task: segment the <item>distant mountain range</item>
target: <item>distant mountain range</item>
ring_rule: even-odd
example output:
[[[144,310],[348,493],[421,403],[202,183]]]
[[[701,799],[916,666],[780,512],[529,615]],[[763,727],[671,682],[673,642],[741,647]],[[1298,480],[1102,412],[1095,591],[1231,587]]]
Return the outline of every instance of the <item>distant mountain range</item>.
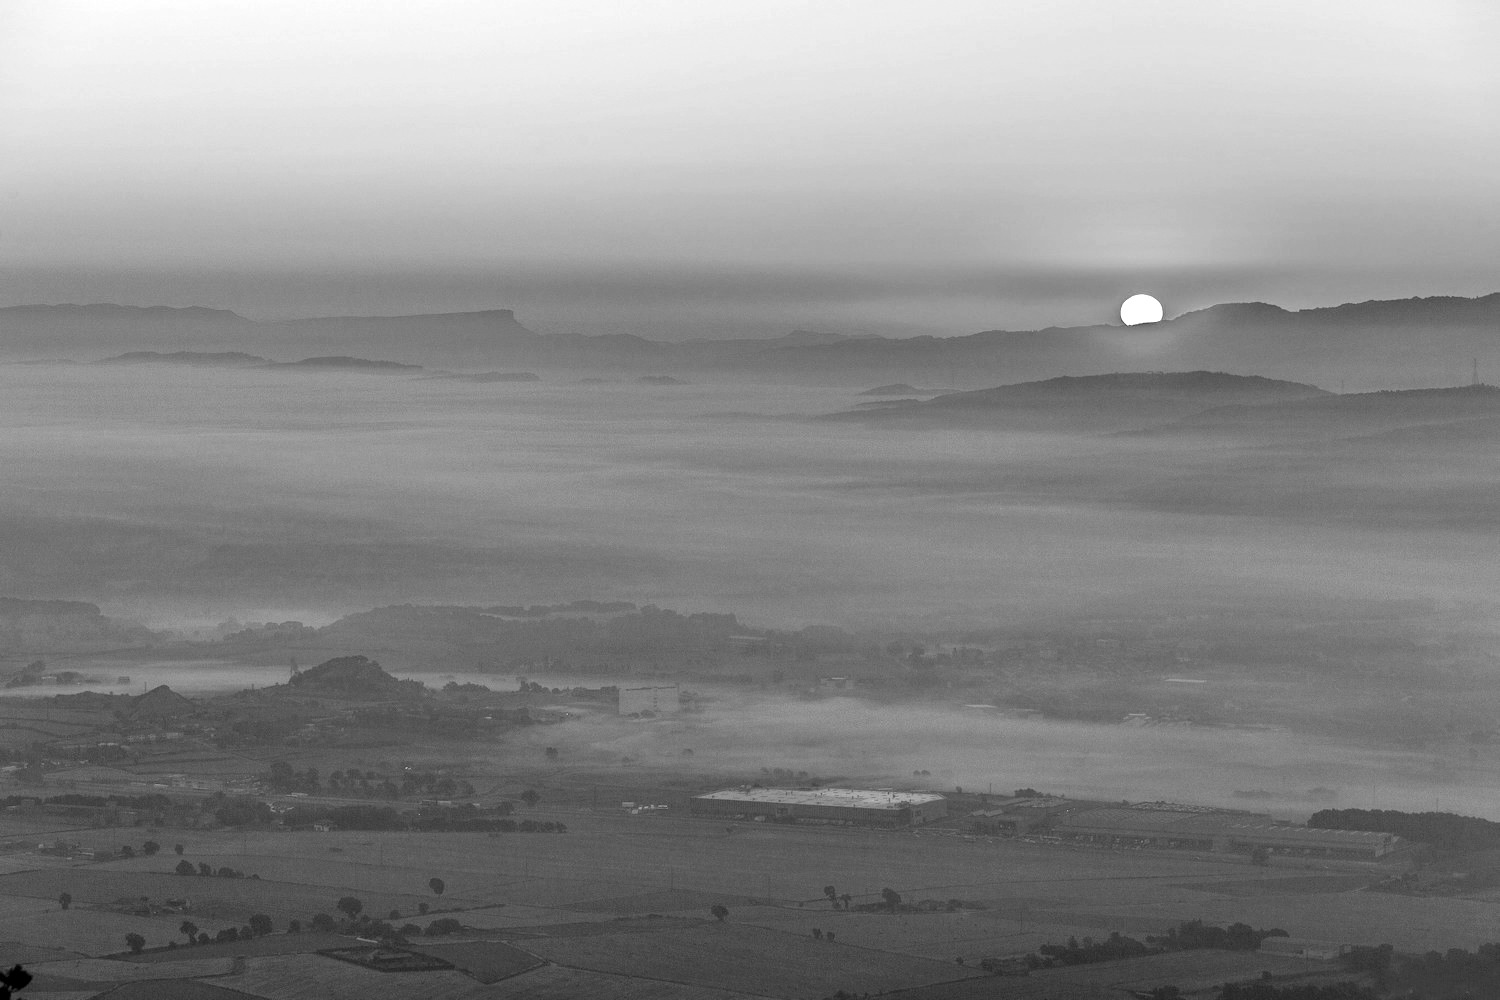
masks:
[[[1054,433],[1062,431],[1105,432],[1157,426],[1230,407],[1255,410],[1271,404],[1300,402],[1332,396],[1325,390],[1307,384],[1217,372],[1199,371],[1171,373],[1153,372],[1061,377],[973,391],[948,393],[926,401],[907,399],[830,415],[825,420],[852,421],[881,426],[990,428]]]
[[[1339,441],[1371,446],[1428,445],[1432,447],[1494,442],[1500,422],[1500,388],[1486,385],[1337,394],[1306,384],[1216,372],[1120,373],[1096,376],[1071,376],[942,395],[930,400],[902,399],[880,404],[862,403],[855,409],[826,415],[822,420],[896,429],[975,429],[1059,433],[1122,434],[1139,439],[1207,439],[1240,445]]]
[[[1437,297],[1365,302],[1293,311],[1262,303],[1222,304],[1143,327],[1096,326],[1020,331],[991,330],[962,337],[891,339],[798,331],[780,338],[665,342],[629,335],[538,334],[522,325],[509,310],[389,317],[340,317],[261,323],[221,309],[38,304],[0,309],[0,359],[21,360],[131,352],[247,352],[274,358],[350,354],[430,367],[582,371],[597,374],[713,375],[840,385],[895,383],[963,388],[1061,376],[1147,370],[1230,370],[1355,389],[1468,383],[1472,358],[1483,376],[1500,380],[1500,292],[1478,298]]]

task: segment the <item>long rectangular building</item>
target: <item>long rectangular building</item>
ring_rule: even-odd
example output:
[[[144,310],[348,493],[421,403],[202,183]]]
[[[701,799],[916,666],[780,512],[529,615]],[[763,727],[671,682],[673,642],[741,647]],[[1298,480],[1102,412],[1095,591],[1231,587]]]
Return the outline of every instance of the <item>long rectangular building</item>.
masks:
[[[780,822],[895,827],[925,824],[946,816],[947,802],[943,796],[933,793],[841,788],[793,789],[744,786],[695,796],[690,802],[692,815]]]
[[[1240,812],[1129,806],[1094,809],[1073,813],[1055,825],[1052,832],[1065,839],[1134,846],[1181,848],[1215,852],[1250,853],[1261,848],[1275,854],[1371,860],[1385,856],[1401,846],[1401,839],[1390,834],[1318,829],[1275,822],[1266,816]]]

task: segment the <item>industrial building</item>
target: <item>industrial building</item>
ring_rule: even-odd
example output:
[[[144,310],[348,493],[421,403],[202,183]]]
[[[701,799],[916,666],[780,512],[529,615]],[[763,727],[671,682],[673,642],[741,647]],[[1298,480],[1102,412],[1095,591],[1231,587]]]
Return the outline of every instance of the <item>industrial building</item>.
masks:
[[[933,793],[837,788],[794,789],[745,786],[696,796],[690,802],[692,815],[734,819],[838,825],[897,827],[925,824],[946,817],[947,803],[943,796]]]
[[[1175,848],[1246,854],[1262,848],[1276,854],[1362,860],[1373,860],[1387,855],[1404,843],[1392,834],[1320,829],[1274,822],[1266,816],[1251,813],[1149,804],[1144,806],[1090,809],[1071,814],[1054,825],[1052,833],[1064,839],[1123,846]]]
[[[680,695],[679,688],[676,684],[665,686],[653,686],[619,689],[618,714],[629,715],[673,713],[680,711]]]

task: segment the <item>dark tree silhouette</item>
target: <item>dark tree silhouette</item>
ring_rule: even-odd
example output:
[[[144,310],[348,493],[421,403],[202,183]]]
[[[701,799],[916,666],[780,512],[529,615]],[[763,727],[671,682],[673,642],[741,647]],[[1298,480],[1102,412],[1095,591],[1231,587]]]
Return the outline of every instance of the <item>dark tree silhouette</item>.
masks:
[[[249,919],[249,926],[252,932],[256,936],[264,936],[272,933],[273,929],[272,919],[268,915],[259,913],[252,915]]]
[[[839,904],[837,891],[834,885],[830,884],[823,887],[823,892],[833,905],[836,910]]]
[[[146,840],[142,846],[142,852],[148,856],[153,856],[159,852],[161,848],[160,844],[153,840]]]
[[[16,991],[23,989],[30,984],[33,978],[21,965],[15,965],[8,970],[0,973],[0,1000],[10,1000]]]
[[[521,799],[530,807],[535,807],[542,797],[533,789],[528,789],[521,795]]]
[[[428,885],[434,894],[440,896],[444,893],[446,887],[444,881],[440,878],[435,877],[430,879]]]
[[[179,927],[179,931],[185,935],[189,945],[193,944],[196,939],[199,930],[197,926],[189,920],[184,920]]]
[[[198,870],[190,861],[184,860],[179,861],[174,870],[179,876],[194,876]]]
[[[174,845],[174,849],[175,853],[179,856],[183,855],[185,849],[183,844],[178,843]]]
[[[62,910],[69,910],[72,900],[72,895],[68,892],[65,891],[59,894],[59,903]]]
[[[361,900],[351,896],[340,897],[336,904],[336,908],[347,915],[351,921],[356,919],[364,908]]]
[[[721,904],[715,904],[711,909],[711,913],[718,921],[723,922],[729,914],[728,909]]]
[[[881,894],[883,899],[891,912],[895,912],[897,906],[901,903],[902,899],[899,893],[888,887],[882,889]]]
[[[144,938],[138,933],[133,932],[125,934],[125,940],[132,953],[140,953],[143,949],[146,943]]]

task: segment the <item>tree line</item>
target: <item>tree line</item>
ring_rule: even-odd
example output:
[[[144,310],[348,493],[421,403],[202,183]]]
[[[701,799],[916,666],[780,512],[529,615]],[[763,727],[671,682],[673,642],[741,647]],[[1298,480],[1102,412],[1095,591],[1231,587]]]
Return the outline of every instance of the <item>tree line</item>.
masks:
[[[1466,851],[1488,850],[1500,847],[1500,823],[1484,819],[1443,812],[1412,813],[1395,810],[1349,808],[1320,810],[1310,817],[1307,825],[1313,828],[1388,833],[1445,850]]]

